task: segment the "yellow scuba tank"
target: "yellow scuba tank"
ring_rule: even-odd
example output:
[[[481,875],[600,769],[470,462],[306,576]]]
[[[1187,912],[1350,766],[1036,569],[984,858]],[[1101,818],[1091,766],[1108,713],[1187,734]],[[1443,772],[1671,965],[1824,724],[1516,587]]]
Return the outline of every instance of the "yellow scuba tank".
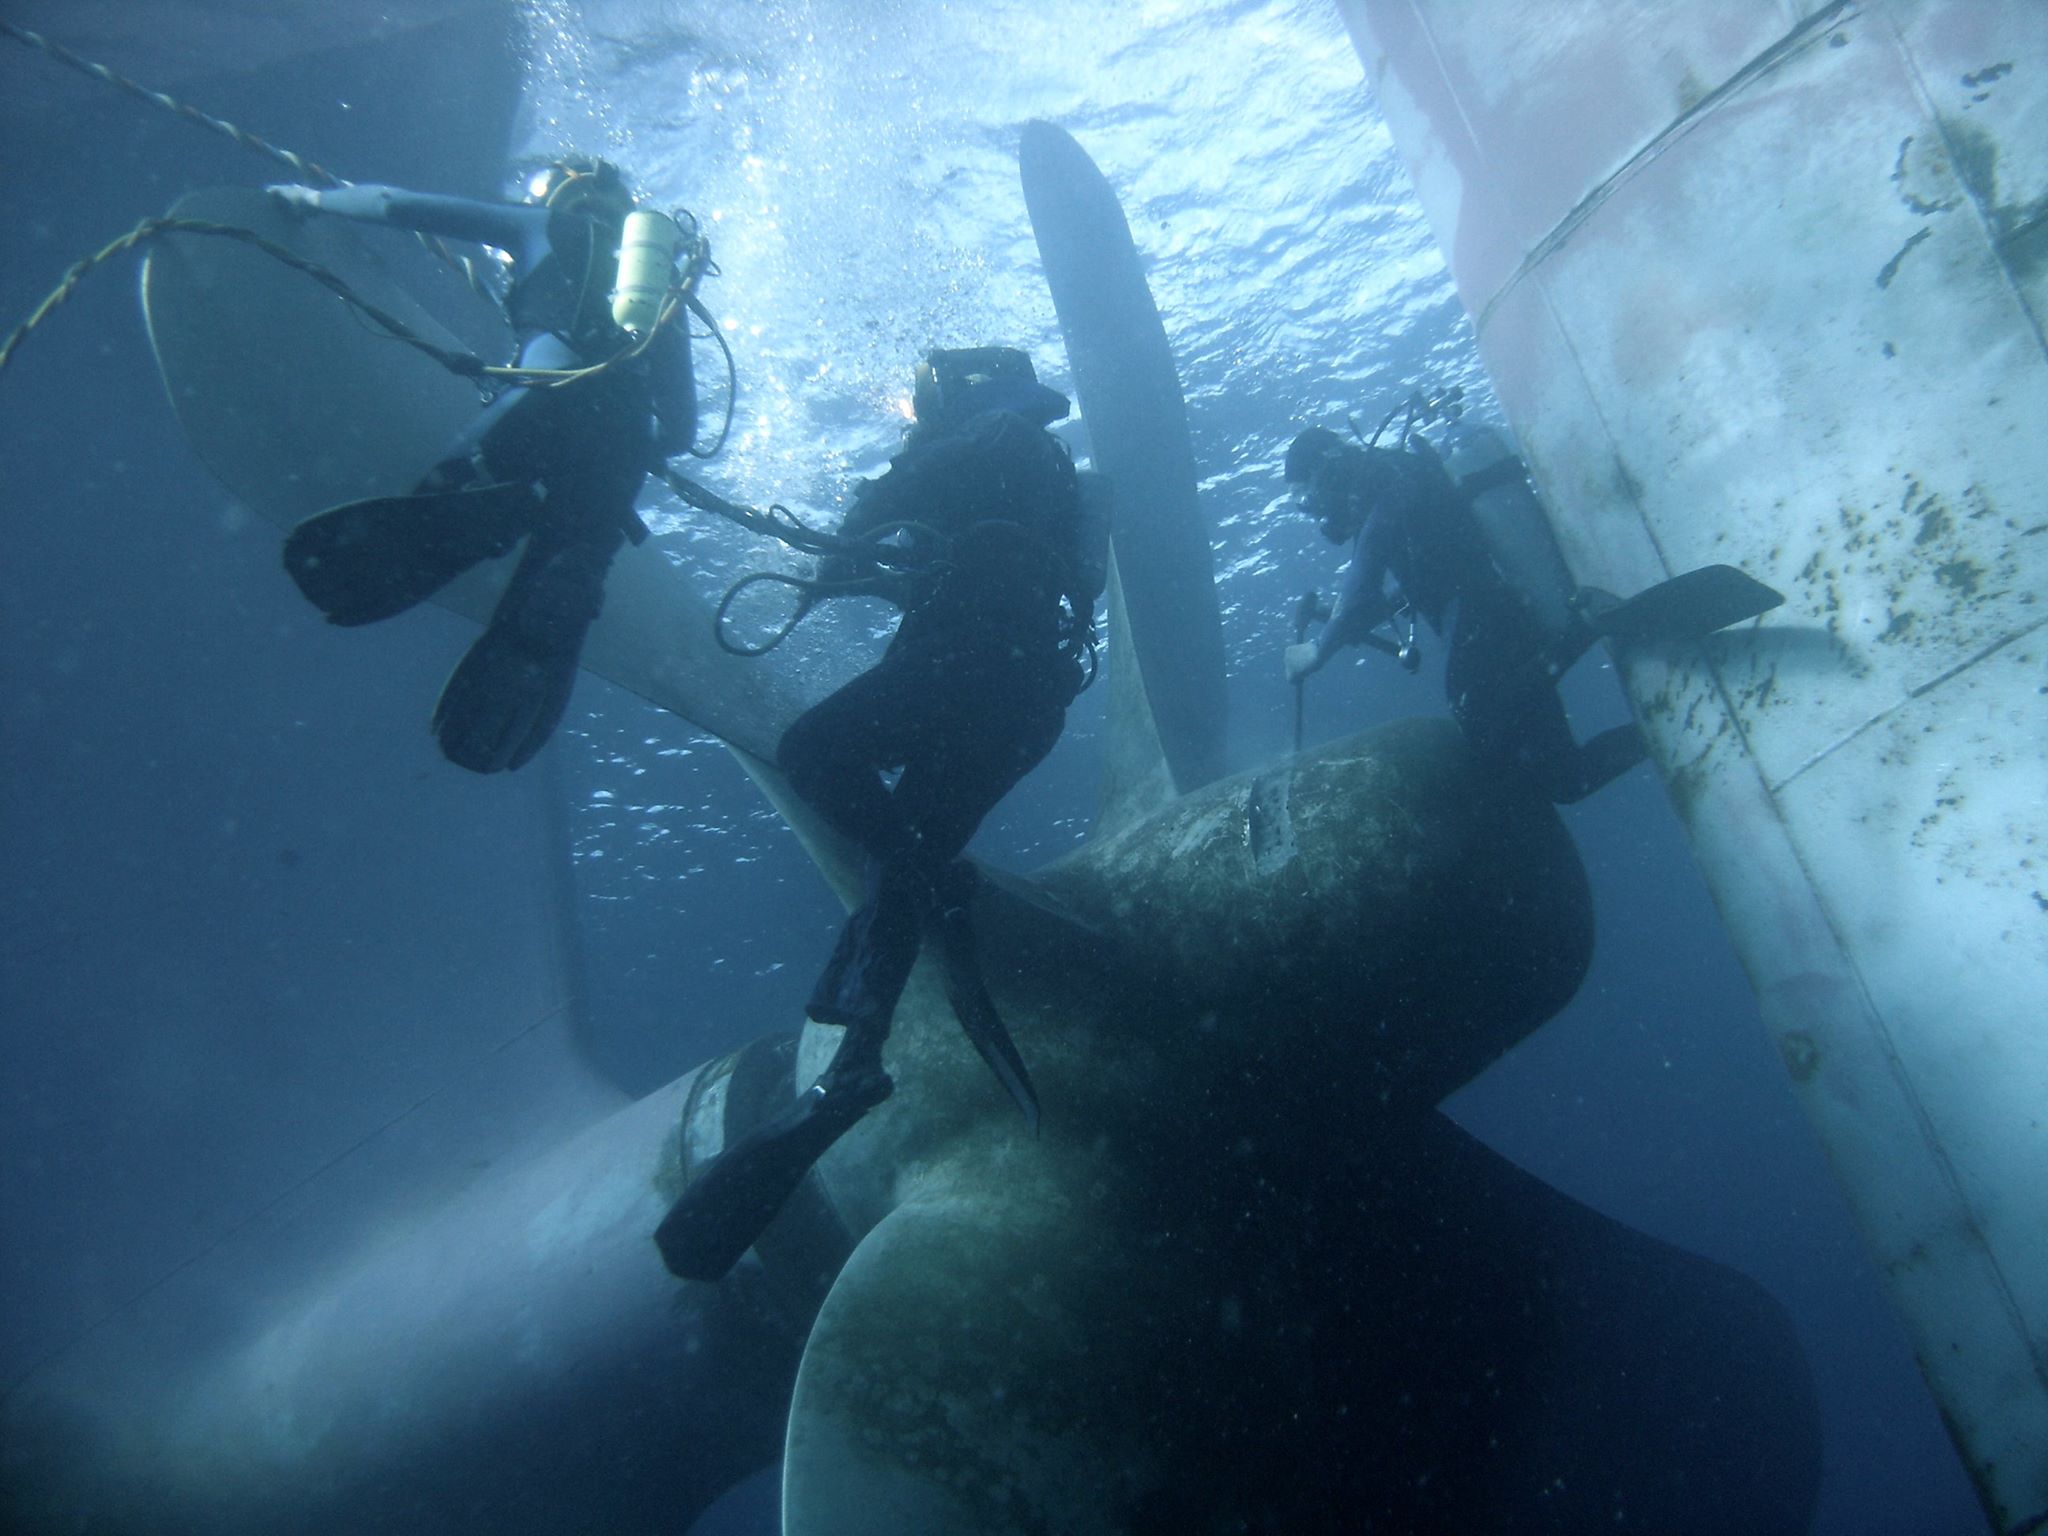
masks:
[[[611,300],[612,319],[632,336],[642,336],[654,325],[673,286],[674,264],[682,236],[676,222],[664,213],[650,209],[638,209],[627,215],[623,226],[616,284]]]

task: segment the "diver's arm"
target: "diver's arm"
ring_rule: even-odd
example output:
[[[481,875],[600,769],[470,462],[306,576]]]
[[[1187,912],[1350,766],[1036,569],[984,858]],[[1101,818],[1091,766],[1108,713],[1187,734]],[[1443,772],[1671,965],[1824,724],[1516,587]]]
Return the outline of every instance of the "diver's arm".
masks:
[[[855,487],[847,509],[835,531],[843,539],[861,539],[892,523],[903,520],[896,493],[902,489],[900,471],[893,468],[878,479],[864,481]]]
[[[893,468],[880,478],[861,482],[854,490],[850,503],[835,532],[842,540],[860,540],[889,524],[901,520],[892,491],[901,489],[897,469]],[[872,569],[855,555],[829,553],[820,558],[816,573],[819,582],[834,585],[857,581],[869,575]],[[898,484],[891,486],[892,477],[898,479]]]
[[[827,555],[817,568],[820,581],[872,581],[868,589],[900,604],[913,583],[904,576],[903,563],[934,554],[930,535],[919,531],[946,517],[950,484],[956,484],[962,462],[974,458],[974,446],[957,436],[932,442],[898,456],[882,476],[859,484],[836,531],[839,538],[880,548],[898,566],[894,572],[878,573],[873,564],[857,555]]]
[[[1315,639],[1289,648],[1286,666],[1291,679],[1318,670],[1346,646],[1362,645],[1394,654],[1399,647],[1374,631],[1401,606],[1399,598],[1386,590],[1389,567],[1378,537],[1378,518],[1369,519],[1356,541],[1351,565],[1327,622]]]
[[[285,187],[269,189],[279,200],[296,209],[314,211],[362,222],[379,223],[445,238],[476,242],[519,254],[545,236],[549,212],[543,207],[482,201],[422,193],[380,184],[357,185],[323,189]]]
[[[1380,592],[1348,601],[1340,599],[1329,620],[1314,641],[1320,665],[1340,650],[1349,646],[1362,645],[1392,653],[1397,649],[1393,642],[1378,634],[1376,629],[1402,607],[1398,595]]]

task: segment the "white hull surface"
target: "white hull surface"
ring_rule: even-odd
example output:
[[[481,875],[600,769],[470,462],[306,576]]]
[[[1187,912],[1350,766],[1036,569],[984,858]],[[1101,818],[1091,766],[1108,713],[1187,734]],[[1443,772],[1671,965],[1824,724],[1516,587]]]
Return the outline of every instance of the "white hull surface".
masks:
[[[1621,658],[1630,694],[1804,1103],[1846,1188],[1946,1416],[2000,1530],[2034,1530],[2048,1514],[2048,857],[2043,845],[2048,652],[2039,595],[2048,582],[2048,358],[2048,7],[1963,0],[1643,7],[1624,0],[1560,7],[1507,0],[1341,0],[1359,51],[1477,327],[1480,347],[1578,581],[1629,594],[1688,567],[1725,560],[1786,592],[1789,602],[1753,631]]]

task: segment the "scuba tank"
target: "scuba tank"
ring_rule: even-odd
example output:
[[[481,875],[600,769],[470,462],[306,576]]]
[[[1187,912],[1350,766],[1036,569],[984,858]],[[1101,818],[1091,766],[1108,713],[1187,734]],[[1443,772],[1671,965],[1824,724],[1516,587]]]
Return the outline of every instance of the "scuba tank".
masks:
[[[654,326],[674,284],[674,264],[682,238],[680,228],[667,214],[651,209],[635,209],[624,220],[616,283],[611,299],[611,316],[619,327],[637,338]]]
[[[1473,512],[1498,569],[1527,606],[1548,639],[1569,634],[1577,625],[1569,602],[1577,589],[1549,527],[1548,517],[1528,479],[1524,465],[1503,433],[1458,415],[1446,423],[1432,446]]]

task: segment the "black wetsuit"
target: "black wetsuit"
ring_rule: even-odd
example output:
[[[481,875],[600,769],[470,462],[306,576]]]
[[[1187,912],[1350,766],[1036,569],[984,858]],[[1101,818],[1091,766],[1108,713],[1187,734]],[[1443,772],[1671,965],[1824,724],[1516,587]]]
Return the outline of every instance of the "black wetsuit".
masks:
[[[1579,625],[1562,637],[1548,636],[1494,564],[1475,516],[1439,462],[1417,453],[1349,447],[1320,467],[1313,493],[1322,506],[1363,519],[1353,543],[1351,566],[1330,618],[1316,643],[1319,657],[1358,642],[1405,603],[1447,643],[1445,686],[1450,709],[1475,749],[1524,773],[1555,803],[1575,803],[1643,759],[1645,747],[1635,725],[1615,726],[1581,745],[1575,741],[1555,681],[1597,638],[1590,627]]]
[[[806,1009],[812,1019],[847,1029],[826,1070],[806,1091],[696,1171],[655,1234],[666,1265],[683,1279],[719,1280],[763,1232],[819,1157],[892,1089],[881,1056],[896,1006],[928,932],[941,949],[948,999],[968,1035],[1035,1125],[1036,1105],[1023,1067],[980,978],[967,911],[974,878],[960,853],[989,809],[1054,746],[1082,677],[1098,574],[1072,463],[1058,440],[1020,414],[991,409],[942,434],[925,425],[884,476],[861,486],[839,532],[898,542],[901,559],[884,592],[905,611],[883,660],[802,715],[784,734],[776,759],[793,788],[866,855],[863,904],[846,922]],[[857,574],[844,560],[828,561],[820,576],[831,582]]]
[[[527,504],[504,518],[490,555],[504,553],[525,536],[527,546],[485,633],[455,670],[437,708],[434,728],[449,759],[480,772],[519,767],[545,742],[566,707],[584,634],[599,612],[605,574],[623,539],[645,534],[633,507],[644,478],[663,458],[688,448],[696,427],[696,405],[687,326],[670,321],[640,356],[560,387],[518,386],[505,391],[450,443],[416,489],[423,496],[495,484],[525,487]],[[579,211],[473,201],[368,185],[322,192],[319,211],[499,248],[511,255],[515,275],[507,300],[521,367],[554,370],[588,368],[627,344],[608,313],[618,231]]]
[[[997,410],[973,418],[950,435],[912,444],[882,477],[862,486],[840,531],[855,536],[905,522],[936,531],[905,536],[939,558],[931,577],[903,596],[905,613],[882,660],[796,720],[779,744],[778,761],[794,789],[868,856],[866,900],[848,921],[812,997],[810,1016],[853,1029],[842,1055],[878,1050],[933,911],[964,905],[969,877],[958,857],[984,816],[1055,744],[1081,677],[1079,637],[1093,599],[1077,582],[1080,517],[1074,467],[1059,440],[1017,415]],[[882,775],[900,768],[893,790]]]

